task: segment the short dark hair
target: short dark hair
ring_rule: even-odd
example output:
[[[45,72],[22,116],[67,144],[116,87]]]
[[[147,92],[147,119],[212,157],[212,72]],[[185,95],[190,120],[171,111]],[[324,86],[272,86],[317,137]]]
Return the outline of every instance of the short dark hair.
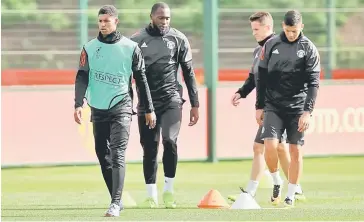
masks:
[[[156,3],[153,5],[151,10],[151,14],[153,14],[160,8],[169,8],[168,4],[167,4],[163,2],[159,2],[157,3]]]
[[[118,17],[118,13],[116,7],[112,5],[105,5],[101,7],[98,13],[98,15],[100,15],[107,14],[111,16]]]
[[[269,24],[269,25],[273,25],[273,19],[272,15],[268,12],[261,11],[263,12],[257,12],[253,14],[249,17],[249,21],[252,22],[256,21],[264,25]]]
[[[284,17],[284,24],[288,26],[294,26],[302,22],[302,17],[301,13],[297,10],[291,10],[287,12]]]

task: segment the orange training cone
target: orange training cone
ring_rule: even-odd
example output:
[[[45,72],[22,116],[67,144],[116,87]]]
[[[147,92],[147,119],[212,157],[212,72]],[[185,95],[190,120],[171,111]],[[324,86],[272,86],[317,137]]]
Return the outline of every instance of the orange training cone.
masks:
[[[203,197],[198,205],[199,208],[218,209],[221,208],[228,208],[230,207],[222,196],[219,191],[215,190],[211,190]]]

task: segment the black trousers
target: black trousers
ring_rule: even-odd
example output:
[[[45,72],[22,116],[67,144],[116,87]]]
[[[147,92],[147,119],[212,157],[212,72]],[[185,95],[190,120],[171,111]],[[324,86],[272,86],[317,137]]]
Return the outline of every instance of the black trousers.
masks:
[[[95,142],[95,148],[103,176],[111,197],[111,202],[119,205],[122,195],[125,177],[125,153],[129,139],[130,128],[132,117],[131,113],[122,113],[115,116],[108,120],[93,122],[93,130]]]
[[[182,113],[182,103],[180,102],[173,101],[164,108],[162,112],[156,113],[157,117],[157,123],[155,129],[150,129],[145,123],[145,116],[138,116],[138,121],[140,137],[140,142],[143,149],[143,167],[145,182],[147,184],[155,184],[158,165],[157,159],[160,136],[162,133],[162,141],[164,149],[162,162],[163,160],[164,176],[174,179],[176,172],[178,158],[177,149],[177,137],[178,137],[181,125]]]

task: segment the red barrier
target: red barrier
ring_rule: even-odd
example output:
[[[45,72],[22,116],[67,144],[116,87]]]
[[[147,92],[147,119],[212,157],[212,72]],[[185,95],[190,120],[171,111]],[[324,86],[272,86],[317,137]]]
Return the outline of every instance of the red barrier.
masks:
[[[2,86],[23,85],[70,85],[74,84],[76,72],[76,70],[14,70],[3,70],[1,78],[2,82]],[[249,70],[239,69],[220,69],[219,72],[219,81],[243,81],[247,78]],[[333,79],[364,79],[364,70],[347,69],[339,69],[333,71]],[[204,80],[204,75],[202,69],[196,69],[195,71],[198,82],[202,84]],[[321,73],[321,78],[323,78],[323,73]]]
[[[359,143],[363,137],[364,133],[364,100],[360,98],[364,91],[364,85],[322,85],[320,88],[315,110],[313,116],[311,127],[307,132],[306,140],[306,144],[303,148],[305,155],[324,155],[341,154],[345,155],[364,154],[364,146]],[[240,107],[233,107],[230,103],[229,99],[236,89],[228,88],[219,88],[217,94],[217,139],[218,155],[220,158],[243,157],[251,157],[253,142],[256,134],[257,126],[255,120],[255,112],[254,108],[255,98],[255,91],[244,100],[241,100]]]
[[[89,114],[86,108],[85,117],[85,123],[81,128],[73,121],[73,90],[70,86],[66,89],[57,90],[47,89],[32,91],[28,90],[16,91],[2,91],[2,100],[2,165],[27,164],[35,164],[68,163],[77,162],[81,163],[90,162],[94,162],[97,160],[94,152],[92,129],[87,117]],[[184,118],[180,132],[179,145],[179,157],[182,159],[205,159],[207,155],[206,146],[206,106],[202,106],[200,110],[201,116],[197,125],[190,127],[188,125],[190,106],[187,102],[183,111]],[[136,116],[134,116],[131,128],[130,139],[126,159],[129,161],[139,161],[142,157],[142,149],[139,142],[139,136]],[[201,96],[203,105],[206,94],[206,89],[200,89],[199,92]],[[163,151],[163,146],[161,145],[160,155]],[[201,139],[192,139],[198,137]]]
[[[93,149],[92,129],[89,123],[80,128],[73,122],[73,91],[72,87],[57,90],[48,88],[40,90],[31,89],[18,91],[8,90],[4,86],[2,94],[2,165],[89,162],[97,162]],[[322,85],[310,129],[306,138],[306,144],[303,150],[306,155],[359,154],[364,154],[364,148],[360,143],[364,133],[364,100],[356,100],[364,91],[364,85]],[[257,127],[254,118],[254,101],[255,97],[254,92],[246,99],[242,100],[239,107],[232,107],[229,100],[237,88],[219,88],[217,92],[217,153],[219,158],[239,158],[252,156],[252,147]],[[203,159],[207,157],[206,100],[206,88],[199,89],[201,103],[199,123],[193,127],[188,127],[189,105],[187,101],[183,112],[184,118],[180,136],[178,149],[180,159]],[[127,153],[127,161],[139,161],[142,157],[136,118],[134,116],[131,131],[131,136]],[[160,155],[164,147],[161,146]]]

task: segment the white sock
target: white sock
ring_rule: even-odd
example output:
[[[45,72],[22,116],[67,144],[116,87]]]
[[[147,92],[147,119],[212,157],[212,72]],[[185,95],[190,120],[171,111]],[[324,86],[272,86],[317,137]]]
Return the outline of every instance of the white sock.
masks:
[[[259,181],[249,180],[246,190],[249,193],[253,196],[255,196],[255,194],[257,190],[259,183]]]
[[[283,183],[283,181],[280,175],[279,170],[275,171],[277,172],[271,173],[271,174],[273,181],[274,185],[282,185]]]
[[[303,192],[301,187],[300,184],[297,184],[296,191],[296,193],[302,194]]]
[[[156,184],[146,184],[147,192],[148,192],[148,196],[154,199],[155,203],[158,204],[158,193]]]
[[[289,183],[288,185],[288,189],[287,196],[290,200],[294,201],[295,199],[295,195],[297,187],[297,184],[293,184]]]
[[[165,177],[164,192],[169,192],[173,193],[173,186],[174,178],[171,178]]]

